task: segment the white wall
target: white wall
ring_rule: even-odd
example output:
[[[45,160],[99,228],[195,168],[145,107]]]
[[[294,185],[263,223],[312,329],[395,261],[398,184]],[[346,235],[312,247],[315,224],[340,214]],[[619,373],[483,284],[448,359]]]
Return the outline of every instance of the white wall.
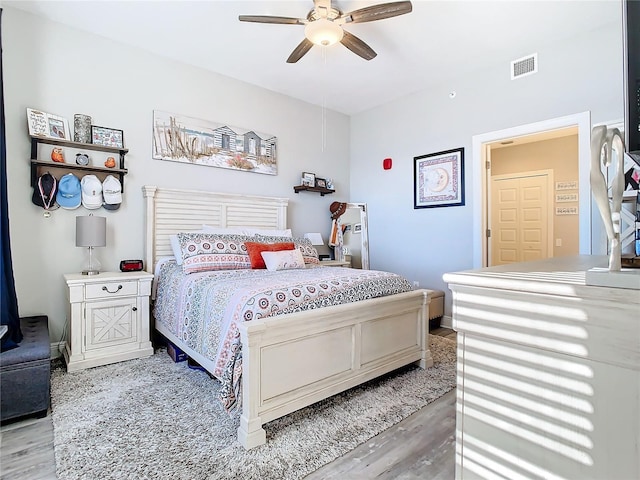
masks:
[[[413,210],[413,156],[464,146],[466,158],[471,161],[471,136],[537,121],[591,110],[593,123],[623,118],[621,22],[560,45],[539,46],[539,74],[511,82],[508,65],[495,65],[476,73],[351,117],[327,111],[327,145],[322,152],[320,108],[222,76],[217,75],[72,29],[8,7],[4,9],[2,31],[3,38],[10,219],[15,276],[21,315],[49,314],[52,341],[61,338],[66,314],[63,273],[81,269],[82,253],[74,246],[75,216],[88,213],[84,210],[55,212],[49,220],[30,202],[29,171],[29,147],[25,108],[37,108],[72,119],[75,113],[90,114],[95,124],[124,129],[129,173],[125,179],[125,203],[118,212],[100,211],[108,221],[108,246],[100,253],[105,267],[116,270],[120,259],[143,257],[143,208],[141,186],[147,184],[290,197],[290,225],[296,234],[312,231],[329,232],[328,206],[333,200],[368,203],[371,268],[398,272],[425,286],[447,291],[447,315],[450,311],[450,299],[441,274],[472,267],[472,184],[467,165],[466,206]],[[280,172],[276,177],[151,160],[151,121],[154,108],[277,134]],[[329,197],[292,192],[303,170],[333,179],[338,193]],[[384,172],[381,159],[393,157],[394,168]],[[452,89],[458,93],[452,101],[447,95]]]
[[[446,314],[450,315],[451,297],[441,276],[447,272],[469,269],[473,266],[472,222],[473,206],[472,180],[469,176],[471,156],[472,136],[516,126],[591,110],[593,123],[623,118],[623,62],[621,20],[620,22],[558,45],[540,45],[538,51],[539,73],[511,82],[508,64],[491,66],[471,76],[453,81],[351,117],[351,201],[368,203],[371,268],[394,271],[420,282],[421,286],[446,290]],[[466,161],[466,206],[413,210],[413,157],[464,146]],[[393,169],[386,171],[381,167],[384,157],[393,157]],[[455,99],[449,99],[449,92],[456,90]],[[534,52],[521,52],[523,56]]]
[[[83,207],[73,211],[57,210],[47,220],[42,209],[31,203],[29,156],[30,150],[25,108],[35,108],[67,118],[72,126],[75,112],[91,115],[95,124],[124,130],[127,154],[124,201],[119,211],[109,212],[103,209],[96,211],[107,217],[107,247],[99,250],[103,268],[117,271],[120,259],[143,258],[143,232],[144,218],[142,186],[146,184],[215,191],[286,197],[290,198],[289,225],[298,236],[308,232],[329,232],[329,205],[333,200],[347,201],[349,197],[349,118],[341,114],[327,111],[326,148],[322,149],[321,108],[270,91],[157,56],[8,7],[3,12],[2,29],[7,148],[7,171],[11,243],[20,315],[48,314],[52,342],[60,340],[65,325],[66,305],[63,273],[80,271],[83,259],[83,251],[75,246],[75,216],[89,214]],[[152,159],[152,113],[154,109],[167,111],[274,134],[278,137],[278,176],[273,176],[171,162]],[[337,192],[329,198],[310,193],[293,194],[293,185],[299,184],[302,171],[314,172],[319,176],[332,178]]]

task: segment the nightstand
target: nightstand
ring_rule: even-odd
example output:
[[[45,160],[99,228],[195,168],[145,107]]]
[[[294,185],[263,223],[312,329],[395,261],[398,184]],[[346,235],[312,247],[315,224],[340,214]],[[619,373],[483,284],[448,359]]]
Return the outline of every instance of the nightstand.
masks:
[[[351,267],[351,262],[349,261],[329,260],[326,260],[324,261],[320,261],[319,264],[321,266],[342,267]]]
[[[89,276],[78,273],[64,275],[67,287],[69,332],[63,353],[69,372],[91,367],[152,355],[154,351],[150,341],[149,300],[153,275],[146,272],[104,272],[94,276]]]

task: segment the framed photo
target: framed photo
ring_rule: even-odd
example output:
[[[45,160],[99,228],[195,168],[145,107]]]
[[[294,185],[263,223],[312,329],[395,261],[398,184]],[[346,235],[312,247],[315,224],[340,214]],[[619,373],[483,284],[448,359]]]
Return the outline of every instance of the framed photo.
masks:
[[[303,172],[302,175],[302,185],[312,187],[316,186],[315,185],[315,173]]]
[[[315,185],[316,187],[327,188],[327,184],[326,180],[322,178],[316,177],[315,180]]]
[[[65,118],[40,111],[27,108],[27,117],[30,136],[38,136],[64,140],[71,140],[68,122]]]
[[[362,231],[362,224],[360,223],[355,223],[353,227],[353,233],[361,233]]]
[[[414,209],[455,206],[464,206],[464,147],[440,152],[414,157]]]
[[[49,114],[47,115],[48,127],[48,135],[50,138],[54,138],[67,140],[71,140],[70,132],[68,123],[65,118]]]
[[[91,128],[91,133],[92,143],[97,145],[108,146],[106,147],[124,148],[123,130],[109,128],[92,125]]]

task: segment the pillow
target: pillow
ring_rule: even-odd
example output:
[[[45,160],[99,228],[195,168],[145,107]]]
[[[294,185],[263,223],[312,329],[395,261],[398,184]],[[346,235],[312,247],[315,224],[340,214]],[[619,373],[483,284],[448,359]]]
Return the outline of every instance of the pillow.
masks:
[[[273,251],[263,251],[261,254],[264,260],[267,270],[274,271],[305,268],[304,260],[301,252],[298,248],[293,250]]]
[[[175,258],[178,265],[182,265],[183,260],[179,242],[176,234],[169,235],[169,238],[171,247]],[[194,232],[184,232],[187,233],[201,233],[205,230],[198,230]]]
[[[244,244],[249,256],[252,269],[265,269],[266,267],[265,262],[261,254],[263,252],[274,252],[286,250],[292,251],[295,247],[294,242],[272,243],[245,242]]]
[[[310,240],[306,238],[293,238],[291,239],[284,237],[255,235],[258,241],[265,243],[274,243],[286,241],[293,241],[296,248],[300,250],[303,256],[305,264],[319,264],[318,253],[314,246],[312,245]]]
[[[177,236],[180,247],[183,262],[182,266],[184,273],[192,273],[213,270],[251,269],[251,263],[244,242],[251,238],[243,235],[221,234],[197,233],[178,233]]]
[[[204,224],[203,227],[203,231],[209,233],[232,234],[239,234],[252,236],[257,235],[274,236],[292,238],[292,233],[291,229],[278,230],[268,229],[263,229],[256,227],[217,227]]]

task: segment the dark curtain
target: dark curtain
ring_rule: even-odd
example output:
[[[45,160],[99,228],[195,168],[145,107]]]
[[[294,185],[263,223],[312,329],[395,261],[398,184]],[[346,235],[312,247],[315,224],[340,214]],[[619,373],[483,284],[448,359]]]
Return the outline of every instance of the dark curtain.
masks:
[[[17,346],[22,339],[13,271],[10,244],[7,187],[5,120],[2,57],[2,9],[0,9],[0,167],[1,171],[0,186],[1,222],[0,245],[2,254],[0,266],[2,270],[1,287],[1,324],[8,326],[8,331],[2,338],[0,350],[4,351]]]

